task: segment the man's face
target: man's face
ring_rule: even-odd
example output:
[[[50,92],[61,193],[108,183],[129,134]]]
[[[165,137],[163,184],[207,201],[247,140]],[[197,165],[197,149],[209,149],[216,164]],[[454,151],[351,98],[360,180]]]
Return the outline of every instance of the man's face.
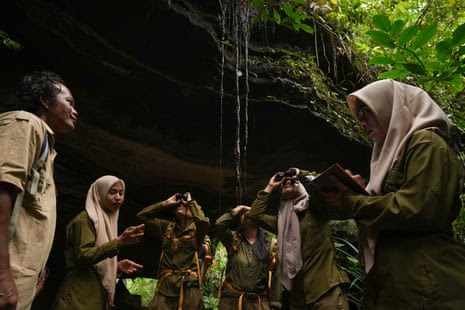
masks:
[[[72,132],[75,128],[77,120],[78,114],[74,107],[74,99],[69,89],[64,85],[59,83],[55,85],[61,90],[57,94],[55,99],[56,100],[48,103],[48,108],[45,112],[46,121],[49,126],[57,133],[68,133]]]

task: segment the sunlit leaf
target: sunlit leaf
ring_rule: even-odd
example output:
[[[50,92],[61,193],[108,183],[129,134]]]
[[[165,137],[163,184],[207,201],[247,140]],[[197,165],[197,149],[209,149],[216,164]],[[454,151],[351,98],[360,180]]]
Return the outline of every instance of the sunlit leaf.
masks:
[[[448,84],[460,89],[463,88],[462,76],[458,74],[454,74],[456,75],[453,75],[448,79],[446,81]]]
[[[378,43],[378,45],[390,48],[394,48],[395,46],[393,42],[391,40],[389,36],[385,32],[376,30],[371,30],[366,32],[366,34],[370,36],[377,45]]]
[[[456,45],[460,45],[464,43],[465,43],[465,23],[456,28],[453,33],[452,44]]]
[[[421,31],[420,32],[417,36],[413,44],[413,46],[415,49],[423,47],[436,33],[437,31],[437,22],[433,24],[428,26]]]
[[[303,23],[301,25],[300,23],[300,28],[304,31],[308,33],[313,33],[314,31],[314,30],[310,25]]]
[[[398,40],[397,43],[399,46],[403,46],[412,40],[414,36],[418,33],[419,29],[420,28],[416,25],[412,25],[414,26],[410,26],[404,29],[400,35]]]
[[[391,27],[390,31],[390,35],[393,36],[397,36],[402,30],[405,24],[406,23],[402,20],[399,19],[395,21],[394,22]]]
[[[389,57],[379,56],[375,56],[371,58],[368,63],[371,64],[381,65],[392,64],[394,63],[394,61],[393,59]]]
[[[391,79],[404,78],[408,76],[408,73],[404,71],[398,70],[389,70],[391,71],[386,71],[381,73],[378,75],[378,79]]]
[[[275,22],[279,25],[281,22],[281,17],[279,13],[276,9],[273,9],[273,18]]]
[[[425,68],[431,71],[439,71],[441,68],[441,63],[437,61],[432,61],[430,62],[429,62],[425,64]]]
[[[391,28],[391,24],[388,17],[386,15],[382,14],[378,14],[378,15],[373,16],[372,20],[376,27],[381,30],[387,32],[389,32]]]

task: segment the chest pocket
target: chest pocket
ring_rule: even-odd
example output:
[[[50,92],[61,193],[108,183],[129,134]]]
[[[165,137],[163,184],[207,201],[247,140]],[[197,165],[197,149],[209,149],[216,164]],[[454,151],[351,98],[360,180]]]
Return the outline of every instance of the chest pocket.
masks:
[[[393,192],[399,190],[401,186],[405,183],[406,177],[405,171],[403,166],[401,162],[397,161],[396,161],[393,167],[387,176],[384,183],[383,190],[384,193]]]
[[[24,207],[38,218],[42,218],[44,217],[42,213],[40,213],[40,206],[39,202],[45,192],[46,188],[50,185],[46,178],[46,163],[50,152],[48,140],[48,132],[45,130],[45,136],[41,146],[40,152],[38,157],[35,161],[29,173],[24,191],[17,195],[12,213],[10,217],[9,228],[8,227],[9,241],[13,236],[19,214],[19,208]]]

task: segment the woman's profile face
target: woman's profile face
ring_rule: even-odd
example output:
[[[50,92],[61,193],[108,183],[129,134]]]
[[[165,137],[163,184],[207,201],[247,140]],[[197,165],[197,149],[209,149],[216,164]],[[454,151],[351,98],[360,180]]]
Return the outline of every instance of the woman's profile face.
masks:
[[[383,144],[386,136],[386,131],[382,127],[378,121],[374,114],[368,106],[361,104],[357,110],[357,119],[361,127],[369,139],[375,143]]]
[[[122,205],[124,201],[125,194],[125,190],[123,184],[119,182],[117,182],[111,186],[105,197],[105,198],[102,203],[102,207],[108,212],[114,212],[118,210]]]

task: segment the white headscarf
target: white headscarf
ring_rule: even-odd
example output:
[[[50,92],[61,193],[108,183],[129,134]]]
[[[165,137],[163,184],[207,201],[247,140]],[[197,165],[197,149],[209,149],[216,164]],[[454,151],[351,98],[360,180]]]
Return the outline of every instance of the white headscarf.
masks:
[[[307,209],[309,204],[309,196],[304,187],[300,182],[295,182],[295,189],[296,195],[294,198],[287,200],[281,200],[278,215],[278,253],[279,269],[282,283],[285,288],[289,290],[292,288],[292,280],[302,268],[303,263],[301,251],[302,244],[301,243],[300,227],[297,213]]]
[[[347,101],[353,115],[357,118],[357,98],[370,108],[380,125],[386,132],[384,143],[374,143],[370,166],[370,178],[365,190],[374,195],[381,195],[384,179],[397,159],[405,144],[412,134],[420,129],[433,128],[448,136],[452,125],[446,114],[442,110],[423,89],[396,81],[387,79],[374,82],[348,95]],[[376,244],[377,232],[362,225],[360,233],[362,237],[366,238],[364,246],[365,268],[368,272],[374,262],[374,252]]]
[[[125,186],[124,181],[114,176],[108,175],[99,178],[89,188],[86,199],[85,209],[93,223],[96,231],[96,246],[100,246],[118,237],[118,233],[117,226],[118,222],[119,210],[111,213],[106,211],[102,206],[108,192],[113,185],[118,182],[122,184],[124,190]],[[111,305],[113,303],[117,271],[117,257],[115,256],[103,260],[94,265],[94,267],[101,279],[102,284],[108,293],[108,298]]]

